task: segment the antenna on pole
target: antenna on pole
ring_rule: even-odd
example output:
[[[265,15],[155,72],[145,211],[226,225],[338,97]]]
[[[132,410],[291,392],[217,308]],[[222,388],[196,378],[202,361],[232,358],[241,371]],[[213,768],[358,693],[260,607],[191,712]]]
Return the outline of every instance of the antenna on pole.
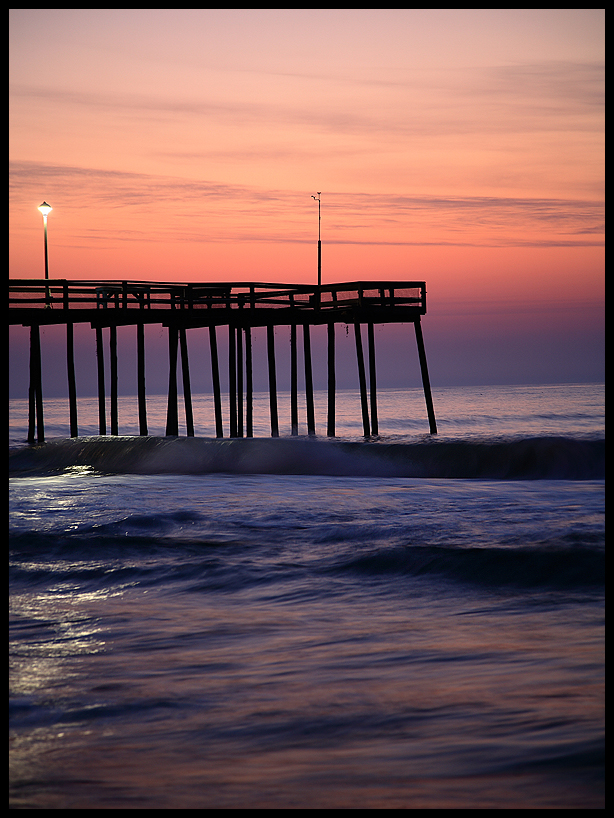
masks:
[[[313,199],[318,202],[318,287],[320,287],[322,282],[321,279],[321,204],[320,200],[321,192],[317,192],[317,196],[312,195]]]

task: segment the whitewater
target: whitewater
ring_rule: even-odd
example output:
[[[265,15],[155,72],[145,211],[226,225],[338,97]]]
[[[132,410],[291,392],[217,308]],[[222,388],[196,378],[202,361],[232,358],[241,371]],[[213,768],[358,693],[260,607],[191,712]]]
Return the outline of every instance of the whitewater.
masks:
[[[97,401],[79,400],[80,437],[68,439],[66,401],[45,401],[47,444],[26,446],[27,401],[11,401],[9,424],[10,498],[10,806],[14,809],[604,809],[604,384],[434,388],[439,435],[429,436],[422,390],[380,390],[380,437],[361,438],[360,400],[351,392],[338,394],[336,439],[324,437],[326,393],[316,393],[317,436],[291,436],[280,397],[280,438],[269,437],[266,393],[255,396],[255,439],[215,439],[211,396],[194,396],[196,437],[164,437],[165,398],[148,398],[149,437],[137,436],[133,396],[120,399],[120,436],[97,436]]]

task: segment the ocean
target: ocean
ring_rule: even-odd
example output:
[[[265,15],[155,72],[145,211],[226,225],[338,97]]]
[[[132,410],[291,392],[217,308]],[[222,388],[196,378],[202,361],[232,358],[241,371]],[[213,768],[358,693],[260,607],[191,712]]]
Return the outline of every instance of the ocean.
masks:
[[[326,438],[326,394],[316,392],[316,436],[290,436],[288,395],[280,395],[280,438],[270,438],[267,394],[255,395],[254,439],[214,439],[213,403],[207,395],[194,396],[195,437],[164,438],[166,398],[148,397],[149,437],[139,438],[135,397],[119,399],[120,437],[99,437],[97,399],[79,400],[79,438],[69,440],[67,401],[45,401],[46,445],[27,446],[27,401],[11,400],[9,422],[10,482],[10,808],[19,809],[604,809],[604,388],[601,383],[432,389],[439,435],[429,436],[422,390],[379,390],[379,437],[364,439],[359,396],[350,391],[337,394],[337,438]]]

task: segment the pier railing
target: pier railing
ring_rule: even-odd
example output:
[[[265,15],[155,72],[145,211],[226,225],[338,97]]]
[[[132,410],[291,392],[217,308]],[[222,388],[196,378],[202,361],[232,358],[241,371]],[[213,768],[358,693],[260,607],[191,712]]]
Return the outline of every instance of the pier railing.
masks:
[[[9,284],[9,310],[11,323],[21,323],[25,315],[20,315],[21,310],[54,309],[65,314],[40,316],[41,324],[70,320],[67,311],[86,312],[108,310],[131,312],[130,318],[138,318],[131,311],[140,311],[138,321],[165,320],[152,312],[174,310],[193,312],[220,310],[286,310],[309,313],[307,320],[319,323],[317,313],[321,313],[320,321],[332,320],[334,314],[357,308],[361,310],[380,310],[409,309],[419,315],[426,313],[426,282],[408,281],[365,281],[319,286],[254,283],[158,283],[138,281],[81,281],[57,279],[10,279]]]

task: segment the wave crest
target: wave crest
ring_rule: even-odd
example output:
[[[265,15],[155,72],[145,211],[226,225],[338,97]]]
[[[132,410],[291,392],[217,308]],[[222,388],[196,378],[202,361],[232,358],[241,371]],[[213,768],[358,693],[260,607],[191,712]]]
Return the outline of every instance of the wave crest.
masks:
[[[468,479],[569,479],[574,480],[605,479],[605,440],[547,437],[514,439],[458,440],[422,439],[416,442],[392,443],[381,441],[350,442],[337,440],[283,438],[219,439],[183,437],[95,437],[53,440],[45,444],[14,450],[9,453],[10,470],[13,475],[56,472],[79,467],[88,467],[102,473],[171,474],[281,474]]]

